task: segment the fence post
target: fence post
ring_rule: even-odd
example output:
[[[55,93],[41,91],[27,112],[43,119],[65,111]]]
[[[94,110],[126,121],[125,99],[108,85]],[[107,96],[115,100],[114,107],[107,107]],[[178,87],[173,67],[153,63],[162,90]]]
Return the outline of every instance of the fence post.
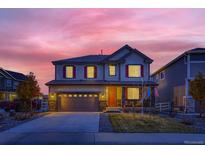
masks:
[[[161,113],[162,110],[161,103],[159,103],[160,111]]]

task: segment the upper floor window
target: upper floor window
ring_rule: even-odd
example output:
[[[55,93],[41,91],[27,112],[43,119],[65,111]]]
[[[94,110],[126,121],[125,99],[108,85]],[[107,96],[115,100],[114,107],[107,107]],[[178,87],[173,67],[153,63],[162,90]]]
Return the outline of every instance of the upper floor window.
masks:
[[[17,87],[19,84],[20,83],[15,81],[13,85],[13,88],[16,89],[17,89]]]
[[[64,71],[64,77],[67,78],[75,78],[75,66],[65,66]]]
[[[12,87],[12,80],[6,80],[6,86],[8,87]]]
[[[142,77],[143,75],[143,66],[141,65],[127,65],[126,72],[127,77]]]
[[[116,66],[114,65],[109,65],[109,76],[115,76],[116,74]]]
[[[161,80],[165,79],[165,72],[163,71],[164,72],[160,72],[160,78]]]
[[[127,88],[127,99],[130,100],[139,100],[140,99],[140,95],[139,88]]]
[[[85,75],[84,73],[85,77],[86,78],[96,78],[97,76],[97,67],[95,66],[86,66],[84,71]]]

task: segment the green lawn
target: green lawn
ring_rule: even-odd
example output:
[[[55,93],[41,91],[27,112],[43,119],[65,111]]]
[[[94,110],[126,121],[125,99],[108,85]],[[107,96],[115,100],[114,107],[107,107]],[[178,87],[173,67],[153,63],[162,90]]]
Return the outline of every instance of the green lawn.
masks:
[[[112,125],[114,131],[117,132],[162,132],[166,133],[164,132],[172,133],[170,132],[181,133],[196,133],[197,131],[196,129],[192,128],[189,127],[184,124],[181,123],[169,118],[164,118],[159,116],[151,115],[144,114],[144,115],[132,113],[123,113],[121,114],[109,114],[109,118]]]

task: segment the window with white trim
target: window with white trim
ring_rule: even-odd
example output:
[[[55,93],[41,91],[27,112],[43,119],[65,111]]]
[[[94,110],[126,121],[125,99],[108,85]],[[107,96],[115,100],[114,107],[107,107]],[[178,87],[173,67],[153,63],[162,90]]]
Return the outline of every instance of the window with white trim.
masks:
[[[116,74],[116,66],[114,65],[109,65],[109,76],[115,76]]]
[[[127,88],[127,99],[130,100],[136,100],[140,99],[140,92],[139,88]]]
[[[141,77],[141,65],[128,65],[128,77]]]
[[[66,78],[74,78],[74,67],[72,66],[66,66]]]
[[[87,78],[94,78],[95,76],[95,67],[93,66],[87,66]]]

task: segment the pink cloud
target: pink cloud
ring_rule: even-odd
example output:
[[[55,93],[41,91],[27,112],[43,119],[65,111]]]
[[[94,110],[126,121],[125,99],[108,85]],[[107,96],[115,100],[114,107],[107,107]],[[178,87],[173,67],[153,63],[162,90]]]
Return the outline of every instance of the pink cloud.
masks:
[[[125,44],[129,44],[134,47],[140,50],[152,58],[154,62],[151,67],[152,72],[186,50],[196,47],[205,47],[204,39],[205,34],[203,17],[205,9],[0,9],[0,66],[9,69],[26,73],[31,71],[36,74],[41,86],[42,92],[47,93],[47,88],[44,83],[54,78],[54,68],[51,62],[53,60],[89,54],[98,54],[102,48],[105,55],[113,52]]]

